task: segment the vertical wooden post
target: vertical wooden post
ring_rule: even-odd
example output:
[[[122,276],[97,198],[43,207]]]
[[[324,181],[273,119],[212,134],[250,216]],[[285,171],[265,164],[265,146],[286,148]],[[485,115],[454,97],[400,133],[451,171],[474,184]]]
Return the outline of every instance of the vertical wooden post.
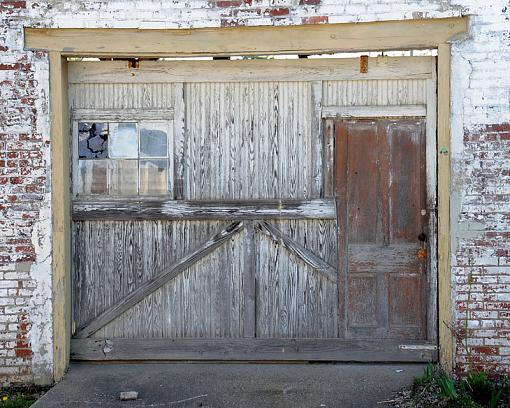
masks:
[[[440,362],[444,369],[450,372],[453,368],[454,343],[451,328],[453,322],[451,273],[450,256],[450,179],[451,175],[450,162],[450,105],[451,101],[450,90],[451,49],[449,44],[439,44],[438,51],[438,168],[438,268],[439,300],[439,332]]]
[[[54,380],[58,381],[63,377],[69,361],[71,328],[70,277],[71,246],[70,215],[70,169],[68,136],[69,132],[67,93],[67,60],[58,52],[50,52],[49,57],[50,79],[50,112],[51,160],[52,226],[52,284],[53,306],[53,342],[54,364]]]
[[[251,338],[255,337],[256,333],[256,314],[255,303],[256,299],[255,270],[255,230],[253,221],[247,221],[245,224],[244,247],[244,282],[243,289],[244,305],[243,328],[244,337]]]

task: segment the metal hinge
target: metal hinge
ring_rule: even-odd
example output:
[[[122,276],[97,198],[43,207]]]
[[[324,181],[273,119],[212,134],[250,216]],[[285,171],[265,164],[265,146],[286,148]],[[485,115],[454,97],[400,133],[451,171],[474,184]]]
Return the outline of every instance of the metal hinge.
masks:
[[[438,349],[438,347],[433,345],[399,345],[399,349],[404,350],[429,350],[434,351]]]

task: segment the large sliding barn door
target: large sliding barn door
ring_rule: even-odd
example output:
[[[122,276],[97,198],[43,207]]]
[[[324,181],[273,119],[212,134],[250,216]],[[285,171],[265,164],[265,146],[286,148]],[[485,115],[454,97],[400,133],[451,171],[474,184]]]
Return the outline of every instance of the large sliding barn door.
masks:
[[[72,358],[96,360],[171,359],[410,361],[431,359],[435,335],[428,308],[436,301],[426,294],[430,283],[427,262],[415,260],[416,232],[398,223],[414,223],[413,217],[390,218],[387,224],[377,218],[383,206],[407,214],[429,205],[424,179],[427,106],[433,101],[434,61],[430,58],[409,59],[406,66],[401,59],[382,58],[373,60],[371,74],[358,82],[358,60],[142,62],[140,69],[127,68],[124,62],[70,62],[69,93],[73,126],[73,325]],[[421,117],[405,122],[373,121],[363,140],[351,136],[360,132],[360,121],[346,122],[340,117],[359,107],[379,108],[385,117],[394,107]],[[356,185],[376,177],[408,177],[408,197],[394,192],[395,206],[379,197],[392,189],[381,181],[369,186],[374,196],[355,195]],[[358,170],[338,162],[342,145],[366,144],[361,156],[389,154],[385,167],[352,154],[345,159],[360,164]],[[367,216],[357,224],[347,221],[354,206]],[[404,313],[411,296],[420,300],[417,314]],[[419,137],[416,150],[404,128],[407,123]],[[399,251],[406,252],[411,261],[399,270]],[[377,262],[368,268],[370,254],[378,252]],[[410,159],[417,160],[419,171],[413,174]],[[373,221],[378,231],[370,235]],[[402,301],[400,288],[408,291]],[[399,151],[402,141],[408,150]]]

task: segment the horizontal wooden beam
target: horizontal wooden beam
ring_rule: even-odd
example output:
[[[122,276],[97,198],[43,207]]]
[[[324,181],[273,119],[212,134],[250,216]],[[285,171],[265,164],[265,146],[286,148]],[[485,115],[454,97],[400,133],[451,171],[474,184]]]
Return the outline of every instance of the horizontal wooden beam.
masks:
[[[331,117],[354,118],[370,118],[393,117],[422,117],[426,116],[426,105],[394,105],[392,106],[324,106],[322,109],[322,117],[326,118]]]
[[[316,361],[367,362],[426,362],[436,360],[437,352],[432,344],[415,341],[410,344],[402,342],[366,341],[353,341],[338,339],[154,339],[90,339],[73,339],[71,343],[71,359],[76,360],[116,361],[137,360],[219,360],[242,361]]]
[[[468,31],[468,18],[425,19],[318,25],[240,27],[222,28],[176,29],[123,29],[25,28],[25,48],[31,50],[56,51],[69,56],[161,56],[254,55],[292,53],[306,54],[360,51],[434,48],[459,34]]]
[[[73,109],[71,112],[71,118],[77,120],[86,120],[93,121],[110,120],[114,121],[119,120],[169,120],[173,119],[174,113],[174,109],[114,109],[116,110],[95,108],[96,109]]]
[[[281,244],[292,253],[314,269],[320,272],[330,280],[336,283],[338,280],[338,270],[306,248],[299,244],[283,233],[280,230],[266,222],[257,223],[257,227],[275,241]]]
[[[228,240],[234,235],[243,229],[243,224],[239,222],[230,225],[204,242],[197,248],[187,254],[173,264],[162,270],[158,275],[139,286],[132,292],[114,304],[75,333],[75,338],[85,338],[90,336],[107,324],[138,303],[185,270],[209,254]]]
[[[404,65],[401,57],[378,56],[368,60],[369,70],[360,77],[358,58],[277,59],[261,60],[173,60],[141,61],[138,68],[129,68],[124,61],[69,61],[69,80],[70,84],[103,83],[161,83],[162,79],[166,82],[226,82],[283,81],[294,81],[298,78],[308,81],[347,80],[410,79],[431,79],[435,68],[435,57],[419,57],[407,58]]]
[[[421,262],[416,255],[421,246],[417,239],[415,244],[411,243],[394,245],[388,245],[386,246],[374,244],[350,244],[348,249],[349,265],[349,273],[366,273],[389,274],[410,273],[410,265],[415,265]],[[417,267],[415,272],[419,272],[419,267]]]
[[[82,200],[73,202],[73,220],[158,220],[162,219],[169,220],[204,220],[208,219],[229,220],[240,220],[251,219],[256,220],[277,218],[282,219],[335,219],[336,211],[334,200],[330,199],[319,199],[303,201],[293,200],[260,200],[238,201],[188,201],[157,199],[136,199]]]

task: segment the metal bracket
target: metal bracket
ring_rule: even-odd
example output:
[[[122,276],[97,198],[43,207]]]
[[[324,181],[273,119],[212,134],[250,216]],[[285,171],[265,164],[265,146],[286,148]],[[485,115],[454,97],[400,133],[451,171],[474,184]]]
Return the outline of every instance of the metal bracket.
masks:
[[[438,347],[433,345],[399,345],[399,349],[404,350],[429,350],[433,351],[438,350]]]

